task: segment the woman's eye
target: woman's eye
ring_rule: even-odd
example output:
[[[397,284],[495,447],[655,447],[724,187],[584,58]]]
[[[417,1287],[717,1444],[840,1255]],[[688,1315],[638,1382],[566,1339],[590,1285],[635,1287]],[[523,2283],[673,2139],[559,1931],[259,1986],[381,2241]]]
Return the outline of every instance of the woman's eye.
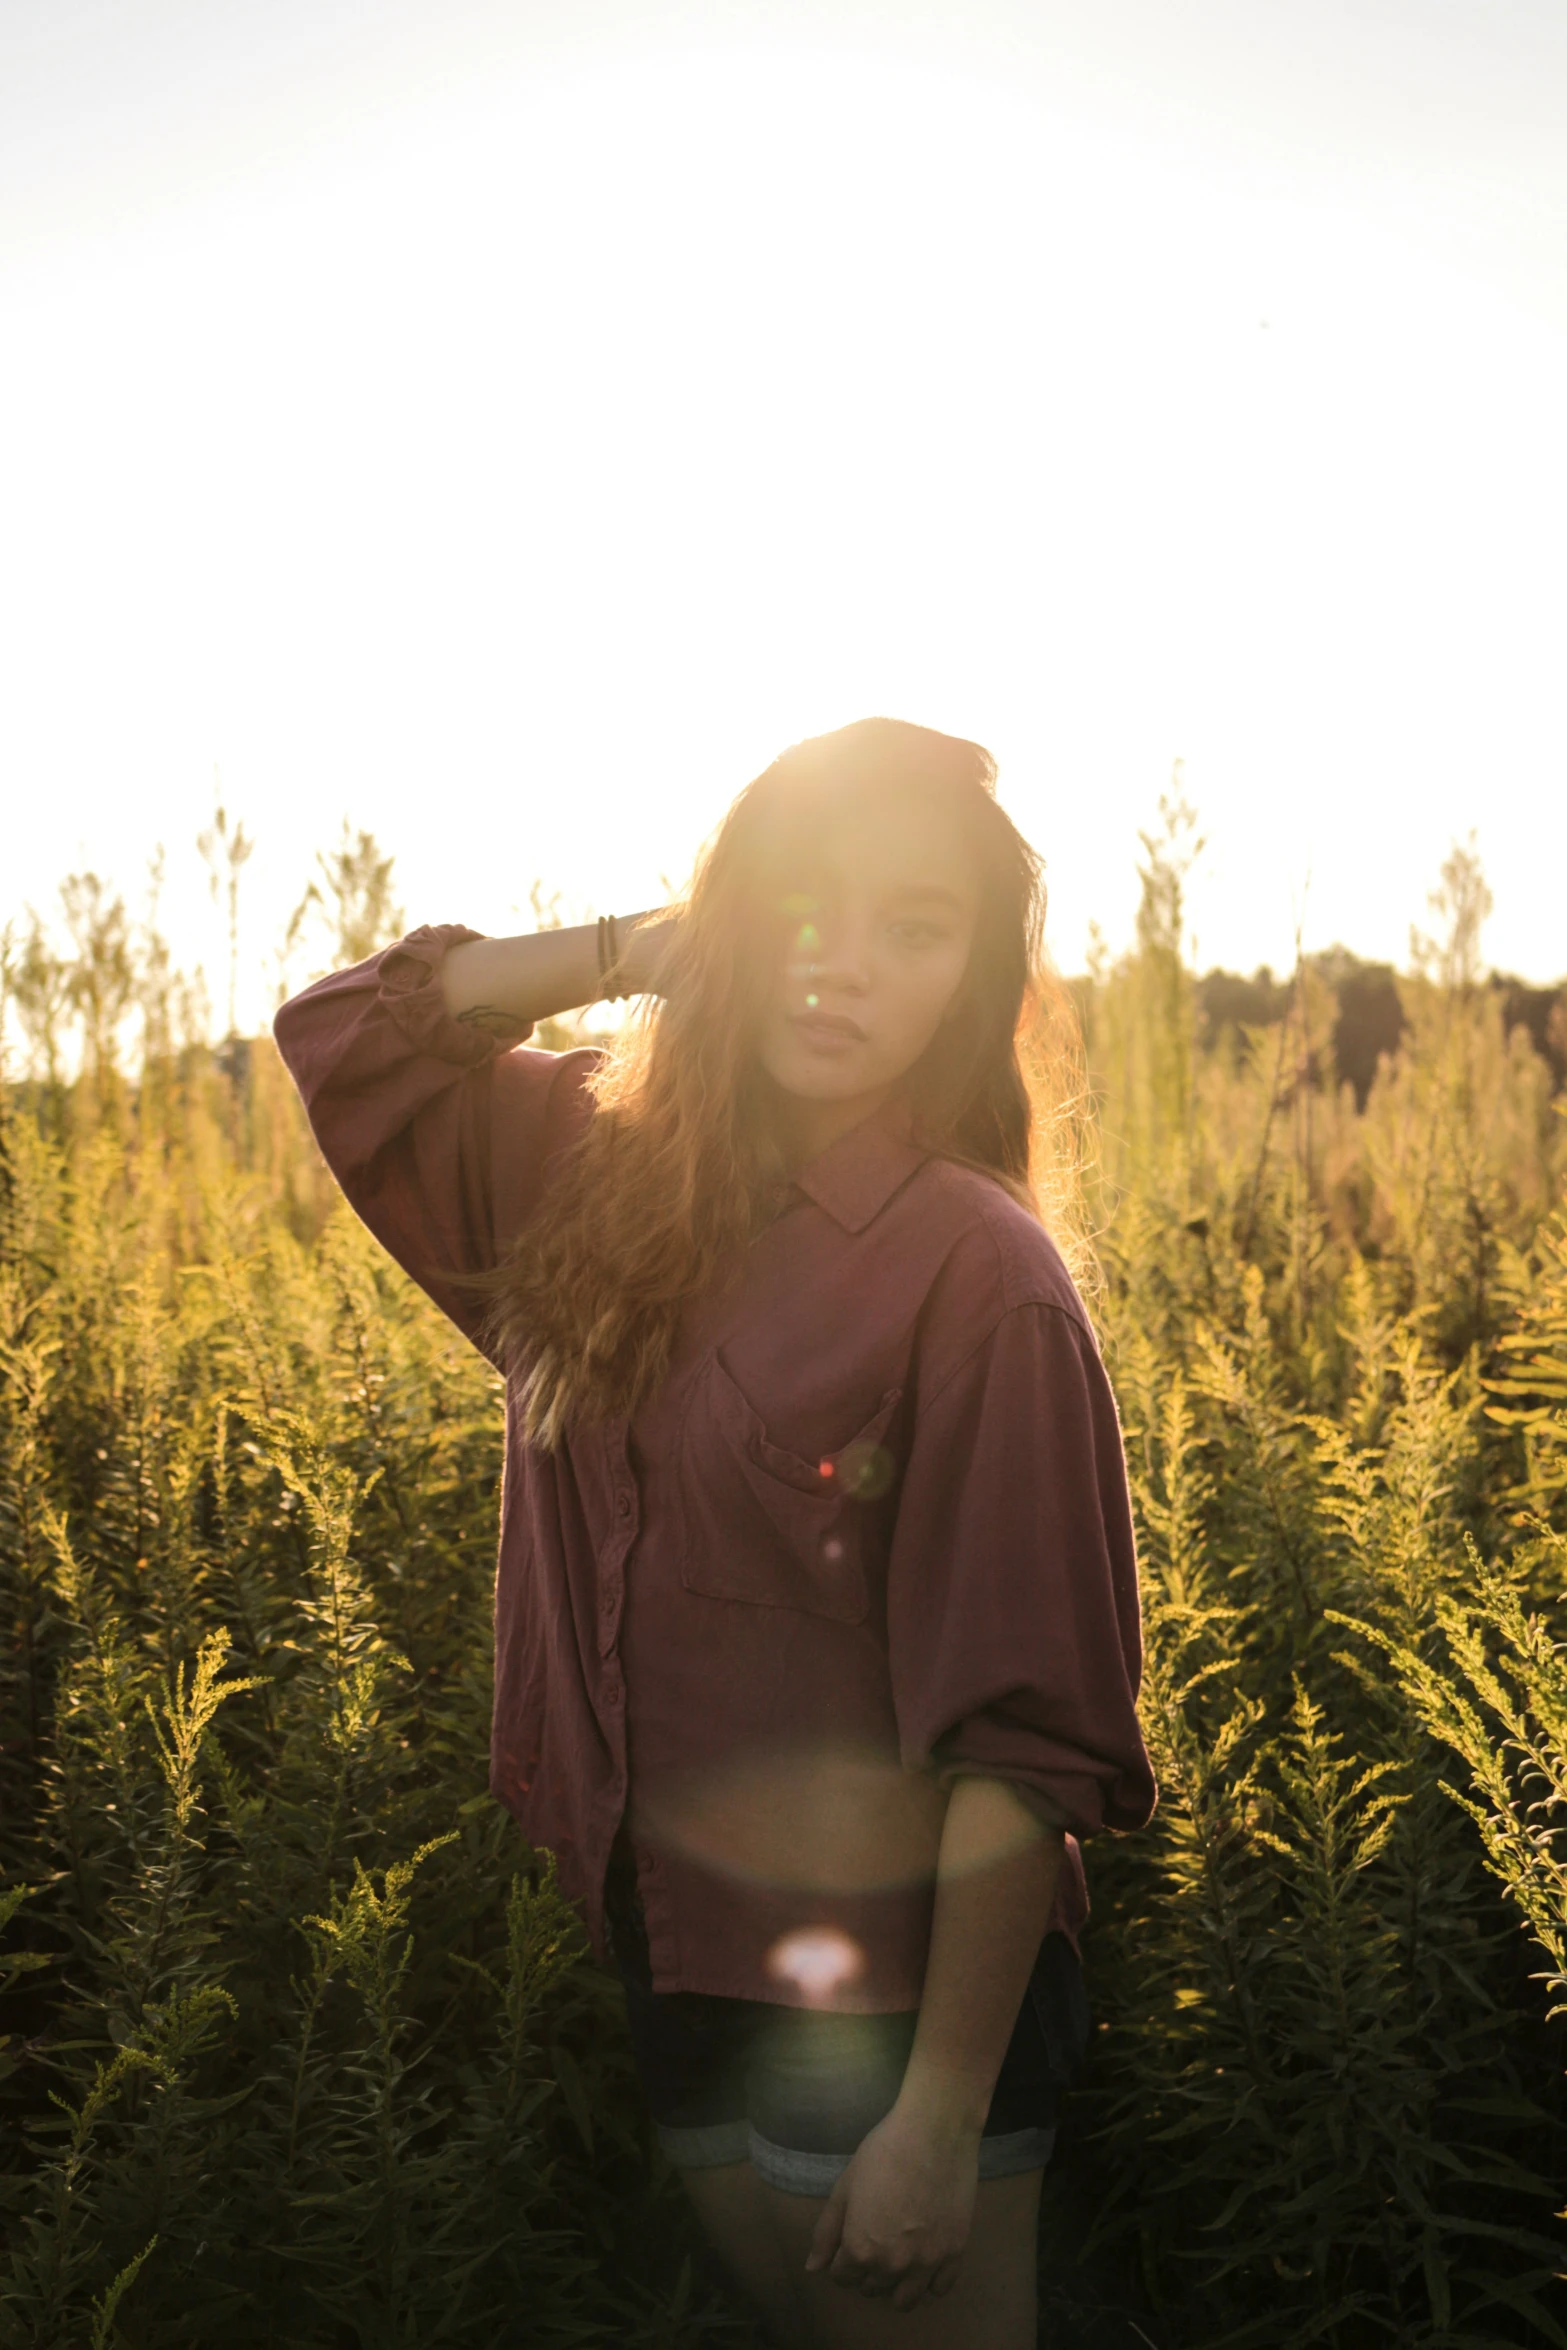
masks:
[[[909,919],[891,924],[891,933],[902,944],[917,946],[929,945],[942,939],[946,934],[941,925],[929,921]]]

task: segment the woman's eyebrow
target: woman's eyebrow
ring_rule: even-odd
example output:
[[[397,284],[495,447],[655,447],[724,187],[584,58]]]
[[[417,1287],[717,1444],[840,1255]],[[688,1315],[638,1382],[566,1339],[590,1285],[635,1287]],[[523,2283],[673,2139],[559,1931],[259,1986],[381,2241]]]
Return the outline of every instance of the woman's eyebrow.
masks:
[[[954,911],[961,911],[964,902],[957,893],[944,886],[936,884],[911,884],[896,886],[887,893],[889,902],[938,904]]]

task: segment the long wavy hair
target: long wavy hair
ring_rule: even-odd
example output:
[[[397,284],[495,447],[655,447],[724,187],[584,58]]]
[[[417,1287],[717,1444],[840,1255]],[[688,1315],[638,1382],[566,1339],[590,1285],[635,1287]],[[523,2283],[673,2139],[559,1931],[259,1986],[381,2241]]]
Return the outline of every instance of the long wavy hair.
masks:
[[[633,1412],[664,1376],[682,1310],[691,1298],[730,1277],[787,1194],[788,1178],[769,1124],[756,1042],[798,906],[791,907],[827,818],[856,795],[873,795],[886,820],[923,799],[958,811],[981,884],[974,942],[964,978],[934,1040],[900,1083],[920,1146],[989,1174],[1046,1220],[1080,1279],[1090,1263],[1079,1211],[1081,1065],[1073,1007],[1042,952],[1045,899],[1041,861],[994,799],[995,761],[982,746],[902,721],[873,717],[791,746],[739,794],[700,859],[660,965],[661,992],[626,1021],[589,1080],[595,1109],[540,1209],[492,1280],[491,1331],[504,1356],[524,1368],[524,1429],[532,1442],[553,1448],[570,1422]]]

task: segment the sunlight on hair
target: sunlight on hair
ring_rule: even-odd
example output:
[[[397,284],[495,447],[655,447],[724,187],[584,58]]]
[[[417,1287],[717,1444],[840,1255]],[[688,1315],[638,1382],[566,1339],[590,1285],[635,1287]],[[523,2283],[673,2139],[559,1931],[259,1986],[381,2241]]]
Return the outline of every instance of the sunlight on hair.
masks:
[[[753,1095],[763,1011],[777,982],[780,944],[792,967],[801,932],[814,931],[829,959],[840,951],[809,882],[821,826],[841,821],[857,856],[884,800],[895,813],[927,802],[944,847],[978,887],[978,912],[957,1010],[897,1081],[922,1149],[991,1176],[1030,1214],[1042,1212],[1076,1279],[1092,1262],[1080,1224],[1080,1137],[1089,1110],[1074,1000],[1052,975],[1042,946],[1045,897],[1041,860],[994,799],[995,759],[983,745],[905,721],[871,716],[790,746],[739,792],[702,856],[663,950],[659,996],[621,1026],[584,1085],[596,1111],[580,1144],[571,1185],[556,1186],[491,1279],[491,1338],[502,1353],[525,1350],[531,1366],[523,1392],[523,1435],[552,1450],[574,1416],[632,1415],[665,1376],[687,1301],[728,1279],[776,1208],[777,1147]],[[886,1485],[891,1465],[856,1467],[853,1497],[870,1502]]]
[[[858,1943],[839,1929],[825,1925],[794,1930],[779,1939],[767,1954],[766,1971],[772,1979],[794,1985],[808,2006],[831,2005],[836,1994],[859,1977],[864,1967],[864,1954]]]

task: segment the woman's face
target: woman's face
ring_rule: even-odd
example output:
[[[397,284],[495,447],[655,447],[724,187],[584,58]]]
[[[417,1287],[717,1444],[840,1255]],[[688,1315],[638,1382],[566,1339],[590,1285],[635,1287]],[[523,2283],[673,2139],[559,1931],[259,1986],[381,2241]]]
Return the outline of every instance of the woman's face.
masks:
[[[829,818],[802,869],[783,878],[780,894],[783,947],[763,1025],[759,1057],[766,1072],[784,1093],[808,1102],[848,1104],[886,1094],[923,1054],[960,987],[970,955],[978,909],[978,875],[962,823],[950,806],[888,793],[861,795]]]

